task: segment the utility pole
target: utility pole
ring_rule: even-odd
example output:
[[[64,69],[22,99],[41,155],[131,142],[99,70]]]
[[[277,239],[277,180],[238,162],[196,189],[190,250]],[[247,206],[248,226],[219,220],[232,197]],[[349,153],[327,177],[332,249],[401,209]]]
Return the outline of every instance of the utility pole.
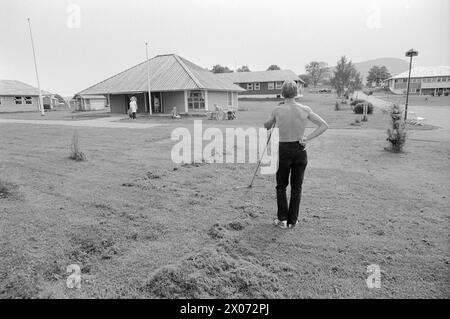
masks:
[[[148,86],[149,104],[149,114],[152,115],[152,105],[151,92],[150,75],[150,69],[148,51],[148,44],[146,41],[145,46],[146,44],[146,50],[147,68],[147,82]]]
[[[32,48],[34,60],[35,70],[37,81],[39,92],[39,103],[41,114],[43,117],[45,114],[43,102],[42,92],[41,90],[39,78],[37,66],[36,57],[35,51],[33,38],[32,34],[30,18],[28,18],[28,22],[30,33]]]

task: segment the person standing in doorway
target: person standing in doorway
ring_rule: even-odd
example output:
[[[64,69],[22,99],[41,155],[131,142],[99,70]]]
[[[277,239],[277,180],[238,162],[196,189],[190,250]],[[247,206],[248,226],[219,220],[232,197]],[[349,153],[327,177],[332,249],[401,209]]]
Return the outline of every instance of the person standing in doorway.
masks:
[[[137,104],[137,100],[135,96],[134,96],[132,97],[131,97],[129,105],[129,110],[131,114],[131,118],[132,120],[136,120],[136,115],[138,108]]]
[[[287,81],[282,85],[281,94],[284,99],[284,103],[277,106],[271,115],[268,121],[264,123],[265,128],[269,130],[275,125],[279,130],[279,158],[278,169],[276,175],[277,187],[276,185],[277,203],[277,218],[274,222],[279,228],[294,228],[298,221],[299,208],[301,199],[302,185],[307,162],[306,144],[323,133],[328,129],[327,123],[319,116],[312,111],[310,107],[297,103],[295,99],[298,94],[298,89],[297,84],[293,81]],[[305,130],[308,120],[317,125],[317,128],[310,134],[305,137]],[[287,201],[286,190],[289,183],[289,176],[291,184],[291,194],[289,206]]]
[[[155,112],[161,112],[160,107],[160,101],[158,97],[156,96],[154,96],[154,104]]]

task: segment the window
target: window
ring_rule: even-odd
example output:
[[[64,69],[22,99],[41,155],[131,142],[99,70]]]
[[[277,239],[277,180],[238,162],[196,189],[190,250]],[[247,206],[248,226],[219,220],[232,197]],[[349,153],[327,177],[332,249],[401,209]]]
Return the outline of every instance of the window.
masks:
[[[32,97],[25,97],[25,104],[31,104],[29,105],[33,104],[33,102]]]
[[[21,105],[22,103],[22,97],[17,97],[17,96],[13,99],[15,100],[15,104],[17,105]]]
[[[204,96],[202,91],[189,91],[188,100],[188,108],[191,109],[204,109],[205,107],[205,101]]]
[[[260,90],[260,83],[258,82],[256,83],[254,83],[254,90]]]
[[[275,86],[274,82],[268,82],[268,90],[274,90],[274,84]]]
[[[441,77],[437,78],[437,82],[441,82],[441,78],[439,78]]]
[[[397,79],[395,79],[395,83],[398,83],[400,81]]]
[[[276,89],[279,90],[282,88],[282,84],[284,83],[281,82],[276,82]]]
[[[227,101],[229,106],[232,106],[233,104],[233,96],[232,92],[227,92]]]
[[[247,90],[253,90],[253,83],[247,83]]]

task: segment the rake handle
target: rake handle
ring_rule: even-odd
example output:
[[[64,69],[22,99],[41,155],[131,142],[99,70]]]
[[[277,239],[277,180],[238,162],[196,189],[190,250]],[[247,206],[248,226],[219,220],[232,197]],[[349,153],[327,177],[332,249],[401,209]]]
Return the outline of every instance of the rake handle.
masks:
[[[270,133],[266,144],[259,160],[257,166],[250,183],[248,187],[251,188],[253,184],[254,180],[256,176],[261,163],[265,153],[268,145],[271,139],[272,133],[273,133],[273,129],[275,126],[275,122],[274,122],[271,128],[271,132]]]

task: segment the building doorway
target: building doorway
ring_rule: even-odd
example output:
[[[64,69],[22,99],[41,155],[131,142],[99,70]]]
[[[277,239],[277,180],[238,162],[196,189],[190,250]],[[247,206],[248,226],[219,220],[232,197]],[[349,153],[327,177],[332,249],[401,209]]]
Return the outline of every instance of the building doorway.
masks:
[[[161,92],[153,92],[151,93],[152,101],[152,113],[163,113],[164,111],[162,96]]]

